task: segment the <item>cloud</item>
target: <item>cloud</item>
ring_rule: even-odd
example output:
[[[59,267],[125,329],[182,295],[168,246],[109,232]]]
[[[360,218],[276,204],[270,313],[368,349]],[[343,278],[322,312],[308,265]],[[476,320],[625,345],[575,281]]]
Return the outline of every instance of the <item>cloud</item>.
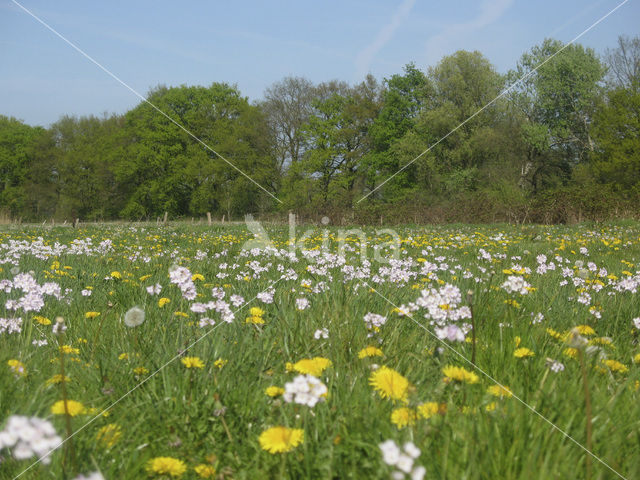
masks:
[[[479,14],[474,18],[466,22],[458,23],[449,26],[440,33],[434,36],[429,39],[426,46],[428,62],[437,62],[442,56],[452,52],[455,48],[453,46],[456,42],[476,31],[481,29],[491,24],[500,18],[503,14],[512,4],[514,0],[485,0],[481,3]]]
[[[404,0],[392,16],[391,21],[382,28],[378,33],[374,41],[358,53],[355,63],[358,79],[362,79],[369,71],[371,63],[377,54],[391,39],[396,31],[409,14],[413,7],[416,0]]]

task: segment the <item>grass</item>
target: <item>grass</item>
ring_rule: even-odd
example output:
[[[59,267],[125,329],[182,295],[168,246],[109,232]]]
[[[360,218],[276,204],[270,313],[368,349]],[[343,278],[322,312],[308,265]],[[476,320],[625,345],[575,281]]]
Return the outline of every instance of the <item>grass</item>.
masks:
[[[639,294],[615,290],[623,278],[637,279],[640,254],[640,224],[629,223],[565,227],[503,225],[399,228],[403,264],[388,272],[389,265],[372,262],[358,278],[348,280],[333,256],[324,264],[297,252],[297,263],[283,257],[242,254],[241,245],[252,236],[241,226],[153,225],[135,228],[119,225],[42,229],[14,228],[2,234],[1,256],[6,259],[10,240],[24,242],[17,260],[19,272],[31,272],[38,283],[55,282],[68,292],[69,303],[48,296],[40,312],[4,311],[0,317],[22,317],[22,332],[0,334],[0,429],[9,415],[27,415],[50,419],[61,437],[66,430],[64,415],[51,415],[51,406],[63,396],[59,385],[47,385],[47,380],[60,373],[58,337],[33,317],[65,318],[64,342],[79,352],[64,354],[67,396],[96,411],[70,418],[77,467],[56,450],[50,465],[36,464],[21,479],[57,479],[100,470],[106,479],[134,479],[152,477],[145,469],[150,459],[169,455],[187,464],[183,479],[199,478],[193,467],[202,463],[215,466],[217,478],[389,478],[393,469],[383,463],[378,444],[388,439],[414,442],[422,452],[415,464],[426,466],[428,479],[545,479],[586,478],[587,453],[574,442],[586,445],[585,395],[580,362],[564,354],[568,345],[548,334],[548,328],[563,334],[578,325],[591,325],[606,357],[623,363],[626,373],[604,367],[598,352],[584,356],[592,410],[592,450],[601,461],[591,459],[591,478],[629,478],[640,478],[640,365],[633,362],[640,349],[632,319],[640,315]],[[458,286],[464,296],[471,289],[477,342],[476,371],[464,358],[471,359],[472,343],[437,341],[422,309],[412,319],[395,312],[393,308],[416,300],[424,288],[438,288],[447,283]],[[217,325],[203,328],[178,288],[169,282],[168,271],[176,263],[205,278],[196,282],[199,303],[211,301],[214,286],[248,301],[231,324],[221,322],[218,313],[208,312]],[[375,364],[394,368],[411,382],[407,407],[433,401],[442,405],[440,414],[400,429],[389,420],[393,410],[403,405],[382,399],[368,383]],[[333,365],[319,377],[328,386],[329,398],[312,408],[265,396],[267,386],[283,386],[295,377],[285,364],[317,356],[329,358]],[[271,454],[259,448],[260,433],[275,424],[304,429],[304,442],[287,454]],[[36,253],[37,236],[48,246],[92,238],[91,252],[105,239],[111,240],[114,249],[105,253]],[[481,378],[477,384],[444,383],[442,369],[449,364],[473,370]],[[4,449],[0,479],[13,478],[32,464],[29,460],[17,461]],[[523,277],[536,289],[525,295],[509,294],[501,286],[511,274]],[[123,314],[137,304],[146,311],[146,322],[132,330],[122,325]],[[110,447],[96,438],[100,429],[112,423],[121,428],[121,435]],[[495,383],[481,371],[508,387],[526,406],[514,397],[499,399],[486,392]],[[388,318],[378,333],[366,329],[363,317],[371,311]],[[356,237],[347,243],[346,263],[363,268]],[[286,248],[288,228],[275,226],[266,227],[277,248]],[[556,254],[574,276],[584,275],[588,283],[560,285],[564,278]],[[263,308],[265,325],[245,324],[250,306]],[[559,267],[544,274],[536,273],[538,254],[544,254]],[[187,370],[180,361],[180,355],[197,356],[205,363],[205,368]],[[366,229],[367,254],[373,259],[373,246],[388,239]],[[385,356],[360,359],[357,352],[369,345],[380,346]],[[320,228],[308,237],[306,248],[318,252],[324,236]],[[9,359],[19,359],[26,367],[26,376],[16,376],[6,364]],[[274,303],[265,304],[254,297],[274,283]],[[328,229],[330,251],[337,252],[341,231]],[[296,280],[279,280],[278,264],[297,273]],[[517,343],[536,354],[523,360],[513,357]],[[564,363],[564,371],[555,373],[548,369],[548,358]],[[296,310],[295,299],[305,297],[311,302],[308,310]],[[12,264],[4,263],[0,278],[13,280]],[[150,296],[144,287],[161,283],[161,295]],[[430,275],[419,273],[425,261],[439,268]],[[515,265],[531,268],[531,273],[504,273]],[[583,289],[592,295],[587,305],[576,301]],[[315,330],[328,328],[328,339],[314,339]],[[45,338],[49,344],[37,348],[31,342]],[[171,299],[163,308],[157,306],[160,296]],[[492,255],[490,261],[480,258],[480,248]],[[15,291],[3,295],[5,300],[21,296]],[[540,323],[531,322],[537,312],[545,316]],[[588,261],[597,264],[596,272],[586,268]],[[100,312],[96,318],[86,318],[86,312]],[[599,320],[590,312],[590,307],[601,313]],[[586,274],[574,262],[584,261]],[[92,286],[91,297],[80,293]],[[266,268],[258,275],[251,267]],[[149,373],[133,373],[140,366]],[[208,255],[199,261],[198,250]]]

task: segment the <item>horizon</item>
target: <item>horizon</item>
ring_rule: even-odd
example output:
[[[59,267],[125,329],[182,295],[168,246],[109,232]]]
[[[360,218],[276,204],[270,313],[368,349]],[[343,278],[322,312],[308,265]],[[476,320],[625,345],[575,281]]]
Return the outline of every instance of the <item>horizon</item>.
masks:
[[[353,1],[339,7],[348,13],[340,16],[337,1],[321,6],[280,1],[281,9],[251,2],[241,5],[225,5],[225,10],[216,10],[215,5],[175,9],[172,5],[144,2],[129,6],[117,1],[106,5],[69,1],[56,3],[54,12],[43,0],[19,2],[144,96],[155,86],[208,85],[217,82],[233,85],[252,102],[260,100],[266,88],[288,76],[307,78],[315,83],[337,79],[356,85],[370,73],[379,81],[399,72],[410,62],[423,71],[457,50],[480,51],[502,75],[515,66],[520,56],[549,37],[568,42],[620,2],[599,0],[584,6],[580,2],[521,4],[512,0],[479,1],[459,0],[439,7],[435,13],[428,10],[431,3],[408,0],[393,3]],[[32,125],[49,126],[64,116],[97,116],[126,113],[142,101],[10,1],[0,3],[0,44],[11,47],[1,49],[0,62],[4,71],[0,79],[0,113]],[[576,42],[603,54],[607,48],[615,48],[618,35],[636,36],[639,5],[629,2]],[[548,17],[553,4],[555,15]]]

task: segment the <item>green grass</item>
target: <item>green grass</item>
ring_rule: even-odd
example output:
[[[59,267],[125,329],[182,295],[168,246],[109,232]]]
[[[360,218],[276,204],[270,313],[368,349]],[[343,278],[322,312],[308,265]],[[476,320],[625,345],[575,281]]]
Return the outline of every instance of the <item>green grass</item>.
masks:
[[[31,242],[41,235],[49,245],[92,237],[93,245],[110,238],[115,249],[107,255],[68,255],[41,259],[24,252],[19,260],[19,271],[32,273],[40,284],[50,280],[72,290],[69,304],[48,297],[41,312],[17,312],[23,318],[22,333],[0,334],[0,429],[11,414],[50,418],[61,437],[65,434],[64,417],[50,415],[51,406],[62,397],[60,387],[45,382],[60,371],[57,338],[33,316],[64,317],[67,327],[63,341],[80,351],[65,357],[68,397],[100,412],[109,406],[108,416],[81,415],[72,419],[76,465],[63,461],[65,448],[53,452],[51,465],[38,464],[22,475],[22,479],[58,479],[98,470],[109,480],[147,478],[146,464],[153,457],[170,456],[184,461],[189,467],[182,479],[198,478],[192,467],[213,461],[220,478],[248,479],[263,478],[390,478],[391,468],[383,464],[378,444],[388,439],[413,442],[423,451],[415,463],[427,467],[427,479],[553,479],[586,478],[586,452],[557,429],[584,445],[586,441],[585,398],[578,360],[563,355],[567,345],[547,334],[547,327],[563,333],[578,325],[590,325],[599,337],[610,337],[612,344],[601,349],[629,369],[623,373],[603,370],[596,354],[587,357],[588,382],[593,411],[593,453],[625,478],[640,478],[640,365],[631,361],[640,351],[632,319],[640,315],[638,294],[613,290],[615,281],[589,273],[589,280],[602,280],[603,290],[591,293],[591,303],[601,309],[602,319],[595,319],[587,306],[568,299],[579,295],[572,283],[561,287],[561,268],[543,275],[536,274],[536,255],[561,255],[573,271],[575,260],[591,261],[619,279],[635,274],[640,256],[640,224],[629,223],[564,227],[495,225],[491,226],[405,227],[397,230],[403,240],[401,259],[414,258],[413,273],[420,270],[418,259],[442,256],[450,268],[436,273],[439,281],[419,274],[404,284],[366,280],[378,293],[359,280],[344,281],[340,268],[329,268],[332,279],[307,271],[308,259],[293,263],[284,258],[239,256],[240,246],[251,237],[242,226],[149,226],[133,229],[125,225],[43,229],[13,229],[2,234],[2,244],[16,239]],[[477,385],[443,383],[442,367],[451,364],[473,369],[462,357],[471,359],[471,343],[448,343],[458,354],[447,348],[430,333],[431,328],[420,312],[411,319],[393,312],[395,306],[415,301],[422,288],[438,287],[445,282],[473,292],[473,308],[477,330],[477,367],[506,386],[540,416],[515,398],[495,399],[486,392],[493,382],[479,371]],[[211,300],[211,287],[218,286],[249,301],[230,325],[211,312],[217,326],[203,328],[176,286],[169,283],[168,270],[177,263],[206,278],[196,283],[201,303]],[[409,408],[430,400],[446,405],[446,412],[399,430],[390,420],[392,410],[402,405],[381,398],[368,383],[374,362],[394,369],[410,380]],[[329,358],[333,365],[320,377],[329,389],[329,398],[312,409],[270,398],[263,391],[270,385],[282,386],[296,375],[286,371],[286,363],[317,356]],[[290,453],[273,455],[259,448],[259,433],[276,424],[304,429],[304,442]],[[513,263],[533,269],[526,279],[536,290],[523,296],[500,289]],[[252,259],[270,267],[257,278],[236,280],[236,270],[226,279],[217,279],[221,263],[244,265]],[[251,300],[280,277],[277,264],[296,270],[299,279],[276,282],[273,305]],[[0,479],[14,478],[32,463],[13,460],[5,449],[0,467]],[[121,427],[123,436],[109,449],[95,440],[100,428],[113,423]],[[127,329],[120,320],[126,311],[137,304],[146,310],[146,321],[135,329]],[[372,340],[362,318],[369,312],[385,315],[389,319]],[[176,357],[193,344],[186,354],[204,360],[205,369],[188,371]],[[244,324],[250,306],[264,308],[264,326]],[[287,227],[269,226],[267,230],[280,249],[287,245]],[[594,458],[592,479],[620,478]],[[368,345],[379,345],[385,357],[358,359],[358,352]],[[530,359],[514,359],[516,337],[536,354]],[[26,364],[27,376],[16,378],[6,362],[15,358]],[[301,281],[327,282],[323,292],[309,293]],[[546,367],[547,357],[563,362],[566,370],[555,374]],[[368,252],[382,240],[371,228],[366,231]],[[490,262],[477,259],[480,249],[507,257]],[[304,295],[312,302],[308,310],[296,311],[295,300]],[[164,287],[160,296],[149,296],[144,287],[158,283]],[[308,249],[322,243],[321,229],[307,240]],[[336,251],[341,232],[331,228],[330,249]],[[359,251],[347,253],[347,263],[360,267]],[[313,339],[315,329],[328,328],[329,339]],[[11,265],[4,264],[0,279],[12,279]],[[545,315],[543,322],[531,324],[532,313]],[[171,303],[159,309],[158,297],[170,297]],[[208,251],[208,259],[195,260],[197,250]],[[371,276],[386,266],[372,261]],[[46,338],[47,346],[34,347],[32,340]],[[97,319],[84,318],[88,311],[101,312]],[[150,374],[135,375],[135,367],[145,367]],[[89,298],[79,292],[89,286],[94,290]],[[123,278],[104,280],[116,270]],[[229,361],[219,369],[214,362],[220,358]],[[578,252],[581,246],[589,248],[588,258]],[[226,248],[229,252],[218,259],[212,256]],[[518,301],[518,307],[504,303],[509,298]],[[19,297],[14,291],[1,299]],[[463,278],[467,269],[475,278]]]

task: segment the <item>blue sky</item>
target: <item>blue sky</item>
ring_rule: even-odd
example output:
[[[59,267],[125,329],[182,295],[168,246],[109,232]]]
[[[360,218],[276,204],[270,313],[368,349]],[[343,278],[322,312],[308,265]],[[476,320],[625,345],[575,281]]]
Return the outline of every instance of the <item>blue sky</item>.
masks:
[[[404,64],[414,61],[421,70],[437,63],[444,56],[460,49],[481,51],[502,73],[513,67],[522,53],[549,36],[568,42],[623,0],[470,0],[428,1],[421,0],[263,1],[158,1],[16,0],[143,95],[154,85],[208,85],[217,80],[237,85],[243,95],[257,101],[266,87],[288,75],[303,76],[317,82],[339,78],[356,84],[369,72],[379,79],[401,72]],[[47,126],[63,115],[99,115],[105,112],[122,113],[139,103],[139,99],[8,0],[0,0],[0,114],[17,117],[30,124]],[[602,53],[606,47],[614,47],[619,34],[639,35],[640,1],[631,0],[578,41]]]

